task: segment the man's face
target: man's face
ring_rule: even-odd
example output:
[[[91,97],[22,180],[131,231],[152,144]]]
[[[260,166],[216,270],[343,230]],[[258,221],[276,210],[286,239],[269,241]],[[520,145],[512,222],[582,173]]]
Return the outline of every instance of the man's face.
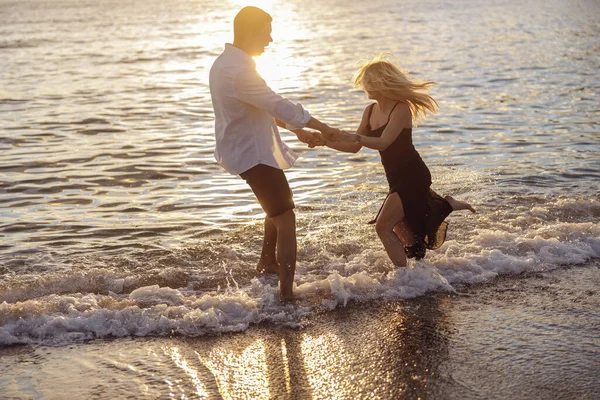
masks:
[[[272,30],[271,23],[267,22],[268,23],[263,24],[261,28],[257,30],[254,38],[253,43],[252,56],[258,56],[262,54],[267,46],[273,41],[271,35]]]

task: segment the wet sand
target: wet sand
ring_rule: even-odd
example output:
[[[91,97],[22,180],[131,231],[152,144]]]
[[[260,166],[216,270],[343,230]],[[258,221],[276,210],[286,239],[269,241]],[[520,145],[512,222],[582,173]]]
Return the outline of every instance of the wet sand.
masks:
[[[15,346],[0,349],[0,399],[40,398],[47,399],[82,398],[170,398],[248,399],[263,398],[292,399],[514,399],[591,399],[600,397],[600,270],[598,261],[585,266],[499,279],[489,284],[461,288],[460,293],[432,295],[406,301],[349,305],[345,308],[314,314],[300,329],[262,324],[243,332],[211,337],[186,338],[182,337],[102,340],[62,347]]]

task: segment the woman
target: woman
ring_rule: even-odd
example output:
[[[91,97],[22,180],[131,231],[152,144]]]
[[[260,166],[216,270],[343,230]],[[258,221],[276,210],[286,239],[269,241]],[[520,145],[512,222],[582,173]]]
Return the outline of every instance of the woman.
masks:
[[[412,132],[413,122],[425,117],[428,112],[434,113],[438,107],[437,102],[426,92],[435,82],[419,82],[409,79],[407,75],[380,55],[361,67],[354,81],[354,86],[361,86],[369,98],[376,101],[365,108],[361,122],[355,134],[340,131],[334,136],[330,135],[325,143],[328,147],[345,152],[357,152],[363,147],[379,150],[390,190],[375,220],[376,230],[391,261],[397,266],[406,266],[407,257],[420,259],[425,256],[426,248],[433,249],[438,248],[444,242],[447,226],[444,220],[452,211],[467,209],[476,212],[468,203],[455,200],[450,195],[443,198],[430,189],[431,175],[429,170],[414,147],[412,141]]]

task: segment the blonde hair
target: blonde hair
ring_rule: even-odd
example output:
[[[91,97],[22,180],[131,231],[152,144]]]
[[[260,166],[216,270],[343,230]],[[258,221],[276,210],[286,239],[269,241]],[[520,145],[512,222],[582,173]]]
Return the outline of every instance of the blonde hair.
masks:
[[[439,105],[429,94],[425,93],[430,87],[437,83],[429,81],[419,81],[413,80],[408,77],[408,72],[403,72],[389,61],[385,59],[386,54],[380,54],[364,64],[358,71],[353,82],[355,86],[361,86],[365,91],[372,92],[376,91],[388,98],[394,100],[407,103],[412,113],[413,120],[417,120],[425,118],[428,112],[435,113]]]

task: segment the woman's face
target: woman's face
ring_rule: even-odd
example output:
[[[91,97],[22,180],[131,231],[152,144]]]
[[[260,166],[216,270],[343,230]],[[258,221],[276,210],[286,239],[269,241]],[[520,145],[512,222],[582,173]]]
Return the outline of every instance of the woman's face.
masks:
[[[370,91],[365,89],[365,93],[366,93],[368,98],[373,100],[377,100],[380,96],[380,92],[378,91]]]

